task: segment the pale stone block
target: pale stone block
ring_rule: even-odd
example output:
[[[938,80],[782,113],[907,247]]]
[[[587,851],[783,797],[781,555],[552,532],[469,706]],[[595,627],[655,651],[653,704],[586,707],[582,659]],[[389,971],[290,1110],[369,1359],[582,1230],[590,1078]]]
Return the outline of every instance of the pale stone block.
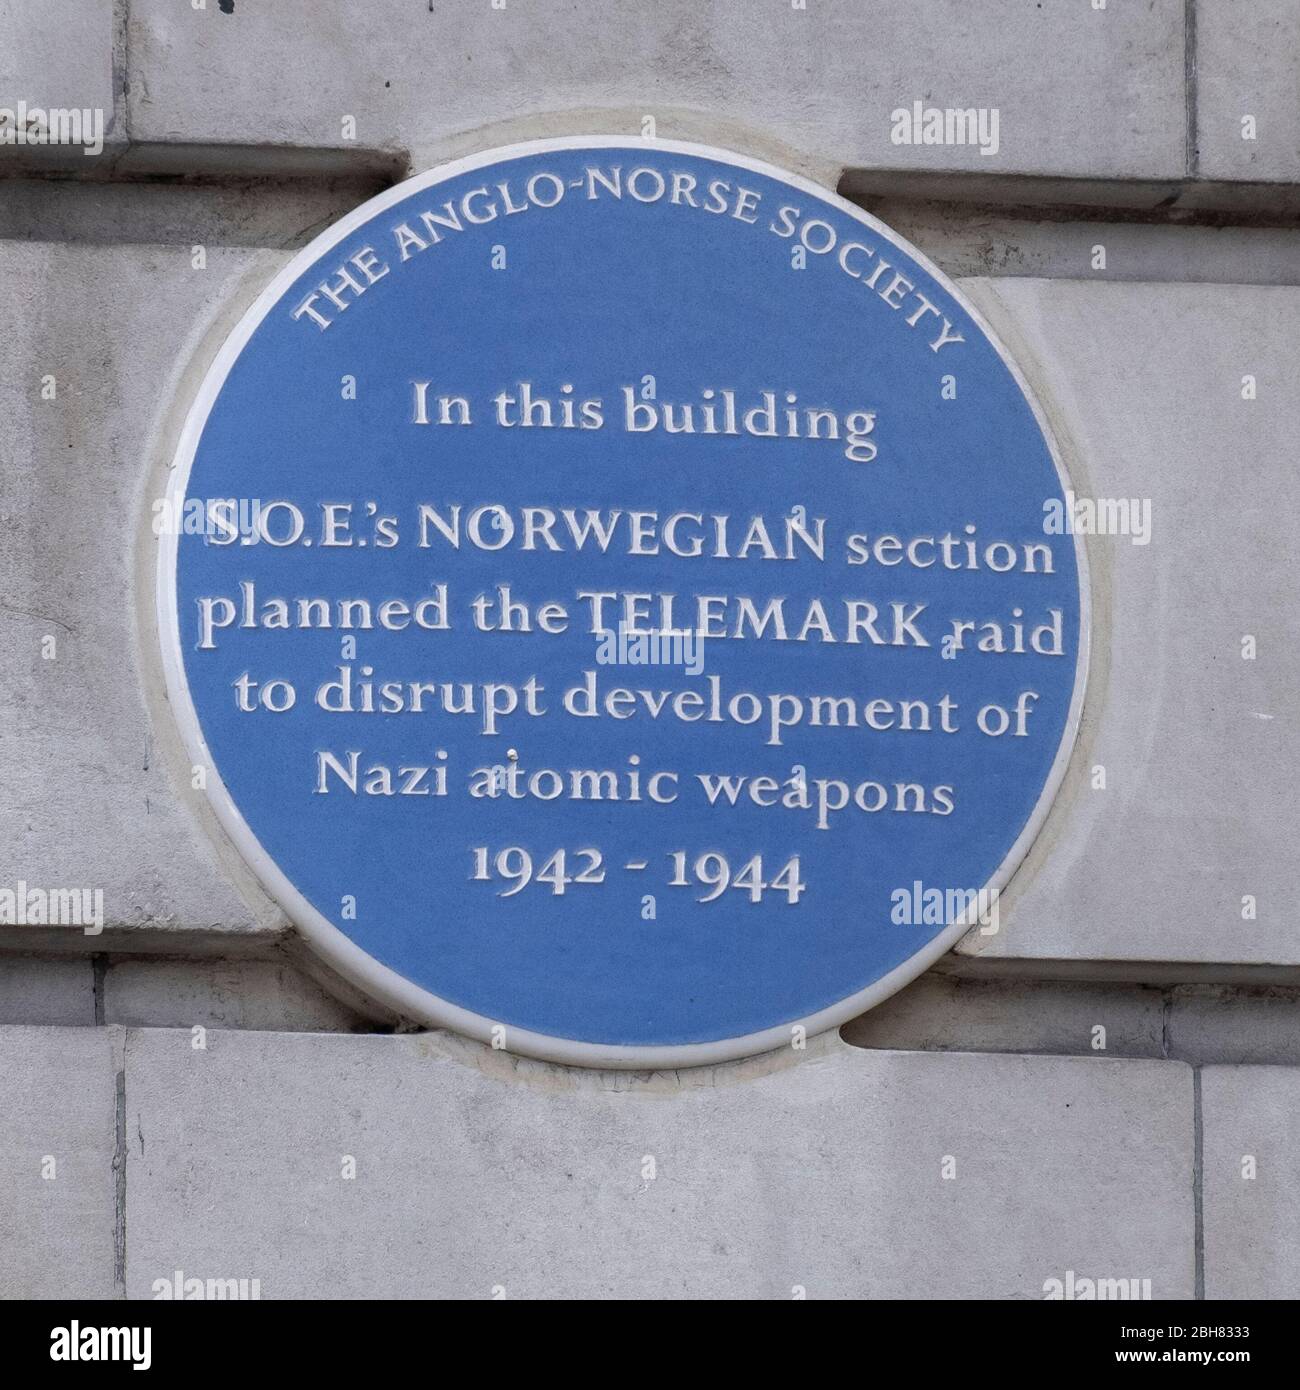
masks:
[[[105,1298],[114,1297],[117,1191],[114,1163],[116,1140],[116,1045],[120,1046],[121,1034],[100,1028],[0,1027],[0,1221],[0,1299]]]
[[[864,1052],[829,1037],[800,1053],[655,1077],[574,1072],[516,1059],[447,1036],[363,1037],[212,1032],[199,1052],[186,1032],[133,1031],[128,1046],[129,1297],[152,1297],[154,1281],[175,1277],[259,1279],[262,1297],[408,1297],[507,1298],[740,1297],[896,1297],[1043,1298],[1045,1282],[1067,1276],[1150,1279],[1153,1297],[1192,1295],[1192,1071],[1180,1063],[960,1054]]]

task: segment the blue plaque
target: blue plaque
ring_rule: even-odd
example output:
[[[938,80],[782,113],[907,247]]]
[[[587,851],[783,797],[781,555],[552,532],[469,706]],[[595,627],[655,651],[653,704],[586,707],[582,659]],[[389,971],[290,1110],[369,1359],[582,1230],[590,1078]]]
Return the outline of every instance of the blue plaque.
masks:
[[[1084,688],[1088,635],[1085,557],[1076,537],[1044,523],[1069,486],[1059,455],[1015,365],[955,286],[882,223],[810,181],[717,148],[601,137],[547,140],[480,154],[391,188],[318,237],[273,280],[220,350],[187,417],[160,517],[159,613],[169,694],[193,761],[226,830],[268,890],[336,969],[411,1018],[555,1061],[646,1067],[712,1062],[790,1044],[861,1012],[915,976],[967,931],[997,930],[997,898],[1041,826],[1070,755]]]

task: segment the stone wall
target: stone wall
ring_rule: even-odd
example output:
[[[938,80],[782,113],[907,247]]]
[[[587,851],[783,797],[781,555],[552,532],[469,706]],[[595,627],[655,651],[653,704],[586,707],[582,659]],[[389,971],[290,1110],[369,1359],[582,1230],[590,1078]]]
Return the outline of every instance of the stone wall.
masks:
[[[0,928],[0,1294],[149,1298],[172,1274],[259,1280],[262,1296],[637,1297],[1039,1297],[1054,1277],[1150,1278],[1155,1297],[1297,1297],[1300,1288],[1300,1202],[1289,1182],[1300,1125],[1300,859],[1294,782],[1300,763],[1300,588],[1290,518],[1300,507],[1296,350],[1300,329],[1300,7],[1290,0],[766,0],[369,0],[0,0],[0,105],[102,111],[103,148],[0,142],[0,881],[101,887],[106,929]],[[955,277],[1008,345],[1049,416],[1080,494],[1151,499],[1152,539],[1092,538],[1093,663],[1080,741],[1048,823],[1004,898],[998,934],[973,936],[909,989],[805,1051],[672,1075],[586,1072],[515,1059],[445,1033],[423,1034],[324,971],[242,864],[188,778],[154,650],[151,517],[185,408],[225,332],[293,251],[368,196],[447,157],[539,135],[652,132],[761,156],[838,189],[887,221]],[[998,150],[894,143],[890,112],[914,103],[998,108]]]

